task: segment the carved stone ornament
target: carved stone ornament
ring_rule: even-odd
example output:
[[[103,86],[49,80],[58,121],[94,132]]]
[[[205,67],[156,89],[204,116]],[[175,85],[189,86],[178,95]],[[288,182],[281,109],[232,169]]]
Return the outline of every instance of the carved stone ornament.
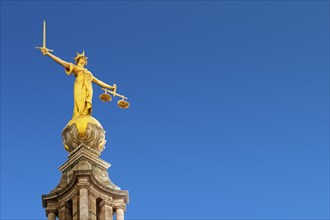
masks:
[[[98,155],[104,150],[106,141],[105,138],[105,131],[102,127],[102,126],[92,123],[88,122],[86,130],[83,136],[78,130],[76,122],[70,125],[68,125],[63,129],[62,133],[63,143],[65,147],[65,149],[69,152],[71,152],[76,148],[82,144],[84,144],[96,151]]]

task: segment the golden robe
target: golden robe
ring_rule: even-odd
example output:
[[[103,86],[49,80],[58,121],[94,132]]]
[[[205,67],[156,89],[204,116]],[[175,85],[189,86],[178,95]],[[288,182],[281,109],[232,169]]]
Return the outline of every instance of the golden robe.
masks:
[[[92,109],[92,98],[93,92],[92,83],[93,77],[92,73],[85,68],[80,66],[75,65],[71,63],[70,62],[70,66],[69,70],[65,70],[68,75],[72,74],[73,73],[75,77],[74,88],[74,103],[73,118],[77,116],[86,115],[91,115]]]

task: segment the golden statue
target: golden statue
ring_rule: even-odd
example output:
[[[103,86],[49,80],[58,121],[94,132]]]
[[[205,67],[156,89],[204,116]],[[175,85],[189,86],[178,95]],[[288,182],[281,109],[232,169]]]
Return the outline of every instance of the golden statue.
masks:
[[[109,89],[111,91],[115,91],[116,87],[116,83],[112,86],[105,83],[98,79],[85,67],[87,64],[87,58],[84,53],[80,54],[78,52],[75,58],[76,64],[70,63],[61,59],[58,57],[50,53],[46,48],[42,48],[41,51],[43,54],[48,56],[56,62],[65,68],[65,72],[69,75],[73,73],[75,77],[74,88],[74,103],[73,118],[77,116],[86,115],[91,115],[92,109],[92,99],[93,93],[92,82],[95,83],[103,88]]]
[[[54,55],[49,52],[54,51],[46,48],[46,24],[44,20],[43,33],[43,47],[36,47],[41,50],[42,54],[48,56],[56,62],[65,68],[65,72],[69,75],[73,73],[76,78],[74,85],[74,105],[73,118],[77,116],[87,115],[91,115],[92,109],[92,99],[93,93],[92,82],[98,84],[106,92],[99,97],[103,101],[111,101],[111,96],[106,93],[108,92],[116,96],[122,97],[122,100],[118,102],[118,106],[122,108],[129,108],[129,103],[124,100],[128,98],[116,93],[117,86],[114,83],[113,86],[107,84],[98,79],[86,68],[88,56],[86,58],[84,50],[81,54],[77,53],[77,56],[73,59],[75,60],[75,64],[65,61]]]
[[[44,20],[43,29],[43,47],[36,47],[41,51],[43,55],[48,56],[57,63],[65,68],[65,72],[69,75],[73,74],[75,76],[74,89],[74,103],[73,116],[72,118],[62,132],[63,139],[65,139],[64,144],[66,149],[70,152],[81,143],[91,143],[96,140],[94,139],[95,133],[99,134],[98,130],[102,131],[97,140],[99,148],[103,150],[105,142],[104,135],[104,131],[100,123],[96,119],[91,116],[92,110],[92,104],[93,90],[92,83],[99,85],[104,90],[104,94],[100,95],[100,99],[105,102],[111,101],[111,97],[108,93],[122,98],[122,100],[118,101],[118,106],[124,109],[129,107],[129,103],[125,101],[126,97],[117,93],[117,84],[109,85],[98,79],[86,68],[88,56],[86,58],[84,50],[81,54],[77,53],[77,56],[74,58],[75,64],[65,61],[51,53],[53,50],[46,48],[46,24]],[[72,130],[77,130],[77,137],[72,137]],[[92,138],[88,137],[92,135]]]

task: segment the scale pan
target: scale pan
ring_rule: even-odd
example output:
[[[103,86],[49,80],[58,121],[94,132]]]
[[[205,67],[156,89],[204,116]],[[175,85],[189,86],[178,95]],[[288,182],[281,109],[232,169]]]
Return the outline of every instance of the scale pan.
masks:
[[[119,102],[117,103],[119,108],[126,109],[129,107],[129,103],[128,102],[124,100],[119,100],[121,101],[117,101]]]
[[[108,94],[102,94],[99,96],[100,100],[102,100],[104,102],[108,102],[112,100],[112,97]]]

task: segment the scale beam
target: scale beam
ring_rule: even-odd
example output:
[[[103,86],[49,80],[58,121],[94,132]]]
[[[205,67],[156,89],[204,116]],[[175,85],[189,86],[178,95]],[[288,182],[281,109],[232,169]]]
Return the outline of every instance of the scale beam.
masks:
[[[129,102],[128,102],[124,100],[128,98],[124,96],[117,93],[116,92],[116,86],[114,90],[115,91],[111,91],[107,89],[103,88],[101,89],[105,91],[105,93],[100,95],[100,99],[105,102],[108,102],[112,100],[111,96],[108,94],[106,93],[109,93],[113,95],[113,96],[117,96],[122,98],[122,100],[119,100],[117,103],[119,108],[125,109],[129,108],[130,105]]]
[[[124,101],[124,99],[128,99],[128,98],[124,96],[117,93],[115,92],[117,91],[111,91],[107,89],[103,88],[101,89],[105,91],[105,93],[109,93],[113,95],[113,96],[117,96],[122,98]]]

